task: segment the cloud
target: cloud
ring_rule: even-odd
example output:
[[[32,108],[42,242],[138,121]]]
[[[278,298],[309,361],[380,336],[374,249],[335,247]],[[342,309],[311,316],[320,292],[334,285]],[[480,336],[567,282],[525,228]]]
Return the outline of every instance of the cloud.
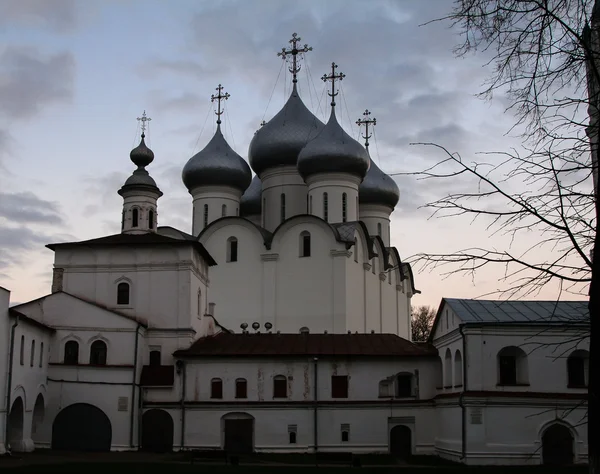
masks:
[[[0,192],[0,216],[10,221],[22,224],[32,223],[49,224],[64,224],[64,220],[60,213],[59,204],[55,202],[43,200],[31,192],[10,193]]]
[[[76,9],[75,0],[25,0],[9,1],[0,2],[0,26],[11,26],[18,24],[26,26],[47,28],[59,32],[66,32],[71,30],[75,27],[76,21]]]
[[[0,268],[5,268],[17,264],[22,261],[24,253],[33,249],[38,248],[54,240],[58,240],[60,237],[33,230],[31,228],[22,226],[16,227],[0,226]]]
[[[34,48],[16,47],[12,46],[7,48],[0,57],[0,112],[10,119],[26,119],[38,114],[43,105],[67,101],[72,98],[75,69],[75,61],[73,55],[66,52],[45,57],[41,55]]]

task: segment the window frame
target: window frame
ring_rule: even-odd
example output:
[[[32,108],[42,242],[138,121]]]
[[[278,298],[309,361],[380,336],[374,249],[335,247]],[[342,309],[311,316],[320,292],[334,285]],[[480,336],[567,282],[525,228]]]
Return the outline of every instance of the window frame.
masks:
[[[223,382],[221,378],[212,378],[211,381],[211,387],[210,398],[213,399],[219,400],[223,399]]]
[[[226,251],[227,255],[226,259],[227,263],[233,263],[238,262],[239,258],[239,243],[237,237],[232,236],[227,239],[227,249]]]
[[[247,381],[245,378],[239,378],[235,380],[235,398],[238,399],[246,399],[248,398]]]
[[[284,399],[288,398],[287,381],[287,377],[283,375],[277,375],[273,377],[273,399],[277,398]]]
[[[140,217],[141,217],[139,208],[135,207],[132,210],[132,228],[138,228],[139,226]]]
[[[127,281],[119,281],[116,288],[117,292],[116,304],[119,306],[129,306],[131,303],[131,284]],[[123,288],[127,287],[126,295],[125,295]]]
[[[106,366],[108,357],[108,348],[106,342],[100,339],[95,339],[90,346],[89,365],[98,366]]]
[[[345,399],[349,398],[349,375],[331,375],[331,398],[340,399]]]
[[[71,340],[66,341],[63,348],[63,365],[79,365],[79,353],[80,351],[79,342],[73,339],[69,339]],[[71,348],[76,349],[71,354]]]

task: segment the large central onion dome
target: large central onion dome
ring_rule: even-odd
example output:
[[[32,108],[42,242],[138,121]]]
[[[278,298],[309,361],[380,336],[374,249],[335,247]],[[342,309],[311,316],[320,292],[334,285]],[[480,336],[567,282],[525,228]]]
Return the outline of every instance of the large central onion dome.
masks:
[[[304,179],[311,175],[322,173],[349,173],[364,178],[369,168],[370,160],[366,149],[343,130],[337,121],[333,106],[330,119],[319,135],[305,146],[300,153],[298,159],[298,171]]]
[[[398,186],[393,178],[382,171],[375,163],[371,158],[370,168],[363,181],[359,186],[359,204],[382,204],[394,208],[399,200],[400,194]]]
[[[300,152],[304,146],[319,134],[325,125],[318,118],[309,111],[299,96],[295,83],[292,92],[288,100],[279,113],[257,131],[252,140],[249,147],[249,162],[257,175],[270,168],[286,165],[295,166]]]
[[[243,192],[249,187],[252,177],[250,168],[246,161],[231,148],[225,139],[219,125],[214,136],[205,148],[189,159],[182,171],[182,180],[189,191],[197,187],[210,185],[217,186],[230,186],[238,189]]]
[[[240,215],[243,217],[251,215],[261,215],[262,204],[261,200],[262,188],[262,183],[258,175],[255,175],[250,185],[242,196],[240,202]]]

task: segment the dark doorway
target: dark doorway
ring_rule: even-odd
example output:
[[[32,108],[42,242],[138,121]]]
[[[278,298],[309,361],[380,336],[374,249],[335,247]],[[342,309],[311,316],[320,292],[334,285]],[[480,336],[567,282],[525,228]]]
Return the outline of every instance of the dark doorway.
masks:
[[[52,449],[59,450],[86,451],[110,451],[112,435],[112,430],[110,421],[103,411],[92,405],[81,403],[77,403],[69,406],[61,411],[54,420],[52,430]]]
[[[24,415],[24,408],[23,399],[19,396],[14,401],[11,408],[8,419],[8,436],[7,440],[12,450],[17,451],[22,450],[23,441]]]
[[[403,425],[393,426],[390,432],[390,450],[391,454],[399,458],[406,460],[409,458],[412,453],[412,448],[411,429]]]
[[[224,448],[227,452],[236,453],[251,453],[253,450],[253,419],[225,419],[225,433]]]
[[[143,413],[142,422],[142,450],[147,451],[161,453],[172,451],[173,447],[174,427],[173,420],[170,414],[163,410],[156,409],[152,409]]]
[[[573,451],[574,440],[570,431],[566,426],[559,424],[554,424],[546,429],[542,437],[542,460],[544,465],[568,465],[573,464],[574,460],[574,449]]]

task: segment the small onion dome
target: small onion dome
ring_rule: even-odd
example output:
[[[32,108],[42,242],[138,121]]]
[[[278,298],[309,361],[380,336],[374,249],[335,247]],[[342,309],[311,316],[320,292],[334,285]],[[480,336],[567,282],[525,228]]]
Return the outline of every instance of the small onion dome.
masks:
[[[182,181],[189,191],[197,187],[205,185],[218,185],[235,187],[243,192],[247,189],[251,181],[251,170],[246,161],[231,148],[225,139],[218,124],[215,134],[205,148],[189,159],[182,171]]]
[[[262,188],[262,183],[258,175],[255,175],[250,185],[242,196],[240,202],[240,215],[243,217],[253,215],[260,215],[262,210],[262,202],[261,198]]]
[[[256,132],[249,146],[249,160],[252,168],[257,175],[265,170],[276,166],[289,165],[295,166],[301,149],[323,129],[324,125],[304,104],[299,95],[295,83],[292,92],[284,107],[267,123]]]
[[[371,158],[370,168],[361,184],[359,186],[359,204],[382,204],[394,208],[399,200],[400,194],[398,186],[393,178],[382,171],[375,163]]]
[[[320,173],[340,172],[354,174],[364,178],[369,168],[370,160],[366,149],[358,142],[348,135],[338,123],[335,114],[335,109],[332,109],[330,119],[319,135],[302,149],[298,158],[298,170],[303,178]]]
[[[132,175],[128,178],[122,187],[118,192],[121,196],[125,192],[134,188],[138,190],[142,189],[155,192],[162,196],[162,193],[157,186],[155,181],[144,168],[140,167],[134,171]]]
[[[131,161],[139,167],[144,167],[149,165],[154,159],[154,154],[152,150],[146,146],[144,139],[146,135],[142,134],[140,144],[130,152],[130,157]]]

